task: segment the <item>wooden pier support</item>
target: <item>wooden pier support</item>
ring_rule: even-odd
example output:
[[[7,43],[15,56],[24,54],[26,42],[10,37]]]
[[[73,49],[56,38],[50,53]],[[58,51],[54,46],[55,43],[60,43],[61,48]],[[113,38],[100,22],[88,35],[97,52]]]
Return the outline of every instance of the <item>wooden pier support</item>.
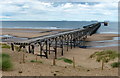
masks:
[[[84,42],[88,35],[90,35],[90,36],[95,33],[96,33],[96,32],[99,28],[101,25],[101,23],[94,23],[96,24],[87,25],[89,26],[84,26],[84,29],[76,29],[63,32],[57,33],[58,34],[54,33],[56,34],[47,35],[43,36],[30,39],[27,41],[11,43],[11,48],[13,52],[14,50],[14,44],[17,45],[21,46],[18,48],[20,48],[19,50],[20,52],[21,48],[26,48],[24,47],[28,46],[28,53],[32,53],[34,54],[35,45],[38,44],[39,44],[40,55],[42,59],[42,55],[43,56],[47,58],[48,58],[48,52],[50,56],[51,52],[51,51],[55,53],[54,58],[55,56],[55,60],[57,57],[57,48],[60,48],[61,50],[61,54],[63,57],[64,53],[64,45],[66,45],[67,52],[69,48],[70,45],[71,50],[74,46],[74,48],[78,46],[83,46],[84,48]],[[51,50],[52,46],[54,50]]]
[[[50,38],[49,40],[49,56],[50,54],[50,46],[51,48]]]
[[[73,42],[72,37],[72,33],[71,35],[71,39],[70,44],[72,50],[72,44]]]
[[[14,50],[14,45],[15,44],[11,43],[11,48],[13,52]]]
[[[26,46],[23,46],[23,52],[26,52]]]
[[[40,56],[42,59],[42,54],[43,48],[42,43],[39,43],[40,52]]]
[[[55,59],[57,59],[57,38],[55,38],[55,45],[54,50],[55,48]]]
[[[31,51],[34,55],[34,45],[31,45],[31,50],[33,51]]]
[[[48,60],[48,44],[47,40],[45,41],[46,47],[45,55]]]
[[[28,49],[28,53],[31,53],[31,48],[29,44]]]
[[[61,54],[63,57],[63,35],[61,38]]]
[[[24,46],[20,45],[19,48],[18,52],[22,50],[20,49]]]
[[[74,49],[76,45],[76,40],[74,39],[73,38]]]
[[[69,40],[69,35],[67,35],[67,50],[68,52]]]

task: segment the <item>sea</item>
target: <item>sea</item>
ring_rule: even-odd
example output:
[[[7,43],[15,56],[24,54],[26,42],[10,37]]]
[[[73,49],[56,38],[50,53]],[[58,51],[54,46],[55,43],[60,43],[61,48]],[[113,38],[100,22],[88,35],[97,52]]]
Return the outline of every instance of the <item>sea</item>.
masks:
[[[26,29],[72,29],[83,28],[83,26],[84,26],[95,23],[95,21],[1,21],[2,24],[1,24],[0,28],[10,28],[15,29],[13,28]],[[97,32],[98,33],[109,33],[118,34],[118,22],[108,22],[108,26],[104,26],[104,25],[103,23]]]
[[[15,29],[13,28],[22,29],[72,29],[83,28],[83,26],[86,26],[97,22],[93,21],[1,21],[0,23],[2,23],[0,27],[1,28],[10,28]],[[114,37],[113,40],[106,40],[98,41],[86,42],[86,46],[87,48],[96,47],[98,48],[103,47],[119,46],[120,46],[120,43],[119,45],[118,40],[120,40],[120,37]],[[110,34],[119,34],[119,31],[118,22],[108,22],[108,26],[104,26],[104,24],[102,24],[98,31],[97,32],[97,33]],[[4,37],[8,36],[7,37],[10,35],[4,35]],[[113,44],[113,42],[115,42],[118,44]]]

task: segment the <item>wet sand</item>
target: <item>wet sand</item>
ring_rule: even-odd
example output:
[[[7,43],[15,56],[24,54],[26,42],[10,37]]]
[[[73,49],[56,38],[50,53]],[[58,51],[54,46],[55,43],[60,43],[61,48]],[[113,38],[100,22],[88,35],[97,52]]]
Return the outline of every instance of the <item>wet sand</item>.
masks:
[[[0,29],[1,32],[0,35],[9,35],[21,37],[25,37],[29,38],[36,37],[40,36],[45,35],[56,33],[63,31],[67,31],[68,30],[64,30],[56,29],[58,30],[52,29],[54,30],[50,29],[52,30],[46,29],[17,29],[3,28],[5,29]]]
[[[25,58],[25,63],[19,63],[22,62],[22,56],[23,52],[12,52],[11,50],[7,49],[2,49],[3,54],[4,53],[8,53],[12,57],[12,61],[14,65],[14,67],[12,71],[4,71],[2,72],[3,76],[54,76],[55,73],[58,76],[118,76],[118,69],[116,68],[111,68],[110,64],[119,60],[117,59],[116,59],[113,61],[111,61],[107,64],[105,64],[104,70],[101,70],[101,63],[99,63],[94,60],[89,58],[91,54],[92,54],[97,51],[101,51],[103,50],[110,49],[118,51],[118,46],[114,46],[116,47],[112,47],[96,48],[85,48],[87,49],[80,48],[76,48],[70,49],[70,47],[69,46],[69,51],[66,51],[66,47],[64,47],[64,56],[61,56],[61,52],[59,50],[58,54],[58,58],[59,58],[63,57],[68,58],[72,60],[74,56],[75,60],[76,67],[74,69],[72,64],[65,63],[65,62],[60,60],[56,60],[56,66],[53,66],[53,59],[51,58],[47,59],[43,57],[44,58],[37,57],[38,58],[37,60],[44,62],[42,63],[33,63],[29,62],[36,59],[36,55],[25,53],[26,57]],[[86,41],[93,41],[110,40],[114,38],[112,37],[118,37],[118,35],[114,34],[95,34],[87,38]],[[34,33],[30,33],[23,32],[22,34],[24,33],[24,37],[27,37],[29,33],[29,37],[35,37],[38,36],[43,35],[43,34],[36,32],[33,34]],[[23,37],[20,33],[21,32],[17,33],[14,31],[8,32],[10,31],[4,31],[3,34],[12,34],[18,36]],[[53,53],[52,54],[48,56],[51,57]],[[19,73],[19,71],[22,71],[22,73]],[[37,50],[36,51],[37,53]]]
[[[93,34],[91,39],[91,36],[90,36],[85,40],[88,41],[97,41],[108,40],[112,40],[114,36],[115,37],[118,37],[120,35],[116,34]]]
[[[98,47],[93,47],[88,49],[102,50],[109,50],[107,49],[111,50],[115,50],[118,51],[119,50],[118,47],[119,49],[118,43],[119,45],[120,40],[114,40],[114,37],[119,37],[119,35],[117,34],[95,34],[91,36],[87,36],[89,37],[85,40],[87,41],[91,41],[89,42],[94,41],[92,42],[96,41],[96,44],[92,43],[88,44],[91,45],[92,45],[96,46],[94,45],[98,46]],[[106,46],[104,47],[102,47],[102,46]],[[100,48],[99,46],[101,46]],[[112,45],[113,45],[113,46],[112,47]]]

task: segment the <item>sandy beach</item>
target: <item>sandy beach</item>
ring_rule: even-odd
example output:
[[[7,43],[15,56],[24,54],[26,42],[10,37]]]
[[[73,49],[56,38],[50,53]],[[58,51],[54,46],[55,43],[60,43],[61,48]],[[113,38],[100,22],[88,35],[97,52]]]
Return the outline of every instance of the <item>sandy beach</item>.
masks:
[[[120,57],[119,49],[120,43],[119,45],[120,39],[119,29],[120,22],[118,19],[120,13],[119,12],[118,0],[96,0],[92,1],[80,0],[50,0],[52,1],[44,0],[1,0],[0,4],[2,12],[0,14],[0,45],[1,49],[0,58],[1,56],[0,65],[0,75],[5,76],[2,78],[11,76],[16,78],[18,76],[23,77],[25,76],[30,77],[32,76],[39,77],[43,76],[48,77],[59,77],[59,76],[64,78],[63,76],[69,77],[70,76],[83,78],[87,76],[89,78],[96,77],[96,76],[108,78],[111,76],[114,77],[120,77],[119,70],[120,66],[119,55]]]
[[[3,28],[1,29],[0,30],[1,31],[0,35],[10,35],[20,37],[25,37],[29,38],[36,37],[40,36],[45,35],[56,33],[63,31],[67,31],[68,30],[54,29],[49,30],[51,29],[13,29],[7,28]]]
[[[37,60],[39,60],[43,62],[41,63],[33,63],[29,61],[34,60],[36,59],[36,55],[25,53],[25,63],[21,63],[22,59],[22,56],[23,52],[19,52],[15,51],[14,52],[9,49],[2,49],[3,54],[4,53],[8,53],[12,58],[12,61],[14,65],[14,67],[12,71],[3,71],[2,74],[4,76],[54,76],[56,73],[56,76],[118,76],[118,68],[111,68],[110,64],[119,60],[117,59],[113,60],[115,61],[110,61],[109,63],[105,64],[104,70],[101,70],[101,63],[99,63],[94,60],[89,58],[91,54],[92,54],[97,51],[101,51],[111,49],[109,50],[114,50],[118,51],[118,46],[113,46],[115,47],[111,47],[93,48],[81,48],[77,47],[72,49],[71,50],[69,46],[69,51],[66,51],[66,47],[64,47],[64,56],[61,56],[58,52],[58,58],[64,57],[66,58],[73,59],[73,57],[75,58],[75,62],[76,66],[74,69],[72,64],[70,64],[66,63],[60,60],[56,60],[56,66],[53,66],[53,59],[51,58],[47,59],[43,57],[42,59],[40,56],[37,56]],[[45,35],[51,34],[63,31],[67,31],[65,30],[56,30],[38,29],[3,29],[1,35],[9,35],[21,37],[25,37],[30,38]],[[90,36],[85,40],[88,41],[97,41],[108,40],[112,40],[114,36],[115,37],[119,37],[118,36],[117,34],[95,34],[91,36]],[[117,44],[117,42],[112,42],[108,44]],[[22,71],[22,73],[19,73],[19,71]]]

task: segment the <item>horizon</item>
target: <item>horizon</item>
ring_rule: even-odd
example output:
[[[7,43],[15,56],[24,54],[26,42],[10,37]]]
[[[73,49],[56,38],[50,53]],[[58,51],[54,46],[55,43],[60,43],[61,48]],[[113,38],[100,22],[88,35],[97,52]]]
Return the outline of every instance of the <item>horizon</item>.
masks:
[[[119,22],[117,21],[107,21],[109,20],[101,21],[96,21],[98,20],[94,21],[96,20],[86,21],[83,20],[79,21],[74,21],[62,20],[50,20],[51,23],[52,22],[56,22],[54,21],[59,22],[93,22],[91,21],[95,22],[93,21],[97,22],[95,21],[100,22]],[[12,22],[20,22],[18,21],[25,22],[49,22],[50,21],[43,20],[42,21],[36,20],[0,20],[0,22],[9,22],[7,21]]]

